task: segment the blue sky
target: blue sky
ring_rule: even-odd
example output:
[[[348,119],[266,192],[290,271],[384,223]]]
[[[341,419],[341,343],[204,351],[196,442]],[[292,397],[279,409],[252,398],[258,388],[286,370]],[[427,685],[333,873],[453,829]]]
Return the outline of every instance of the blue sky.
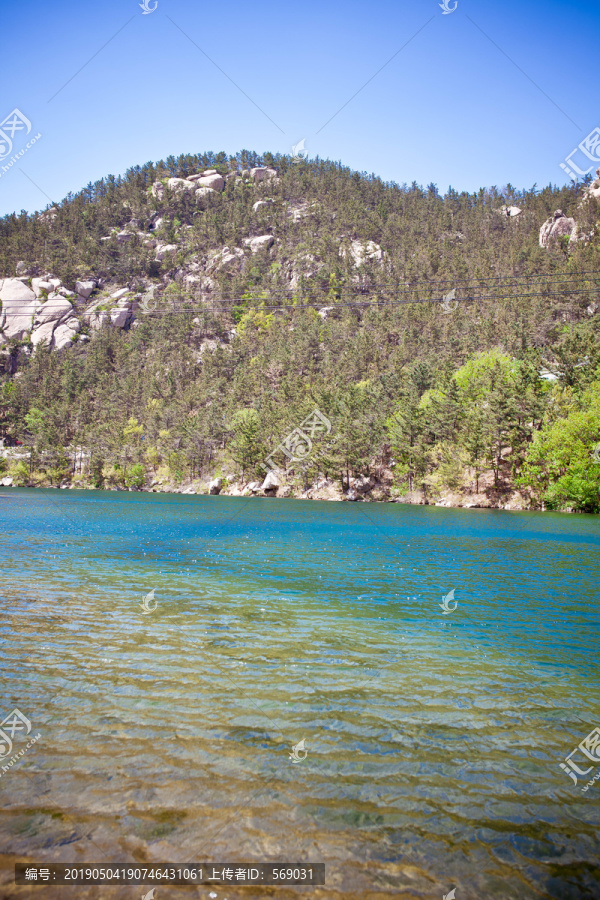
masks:
[[[188,0],[159,0],[155,11],[144,16],[138,0],[104,0],[94,3],[34,0],[3,6],[3,78],[0,87],[0,121],[17,107],[32,123],[31,135],[15,134],[13,153],[22,149],[34,134],[42,137],[4,173],[2,168],[12,156],[0,161],[0,213],[41,209],[105,175],[123,173],[129,166],[186,152],[251,150],[285,152],[304,137],[309,157],[326,157],[397,182],[436,183],[441,192],[510,183],[519,188],[569,181],[559,164],[600,121],[597,99],[597,3],[478,2],[459,0],[454,12],[444,15],[436,0],[398,0],[365,4],[316,0],[259,7],[233,0],[226,4],[193,3]]]

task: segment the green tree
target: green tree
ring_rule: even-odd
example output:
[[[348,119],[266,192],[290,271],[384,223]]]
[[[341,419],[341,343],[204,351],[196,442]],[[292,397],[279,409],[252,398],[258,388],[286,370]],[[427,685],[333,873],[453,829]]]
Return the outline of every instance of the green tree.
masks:
[[[231,420],[231,428],[233,435],[230,447],[230,453],[235,462],[241,467],[242,477],[249,472],[254,472],[259,464],[264,458],[267,452],[262,438],[259,415],[254,408],[247,408],[236,411]]]
[[[581,397],[580,403],[574,404],[567,414],[536,434],[528,450],[518,483],[532,489],[550,509],[574,509],[586,512],[600,512],[600,382],[595,382]]]

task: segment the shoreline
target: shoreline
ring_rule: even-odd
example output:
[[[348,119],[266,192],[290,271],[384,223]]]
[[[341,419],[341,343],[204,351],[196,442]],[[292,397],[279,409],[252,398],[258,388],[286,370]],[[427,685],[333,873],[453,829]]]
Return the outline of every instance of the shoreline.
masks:
[[[0,490],[27,489],[98,491],[155,494],[173,494],[187,496],[216,496],[238,498],[251,498],[283,500],[306,500],[328,502],[403,504],[407,505],[428,506],[457,509],[493,509],[511,511],[536,512],[545,511],[544,506],[532,504],[529,499],[514,489],[494,491],[491,497],[485,491],[478,494],[461,494],[449,490],[438,497],[426,497],[421,490],[398,496],[390,496],[389,491],[366,491],[361,493],[351,490],[345,492],[331,484],[316,486],[300,493],[292,491],[289,486],[274,490],[249,489],[249,485],[233,483],[220,489],[210,489],[208,482],[161,486],[131,487],[109,486],[97,487],[87,484],[69,482],[58,485],[40,484],[5,484],[6,479],[0,479]],[[10,494],[1,492],[0,498],[7,498]]]

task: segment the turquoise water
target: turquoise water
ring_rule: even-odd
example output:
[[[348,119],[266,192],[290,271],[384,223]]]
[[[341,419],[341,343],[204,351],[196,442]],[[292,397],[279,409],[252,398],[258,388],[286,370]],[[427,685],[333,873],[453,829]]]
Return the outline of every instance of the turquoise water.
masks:
[[[0,497],[2,718],[17,706],[42,737],[0,780],[0,897],[42,896],[39,889],[11,885],[14,861],[80,862],[324,861],[328,875],[326,888],[218,888],[218,900],[275,896],[440,898],[455,887],[457,900],[473,898],[600,898],[600,781],[584,794],[558,765],[600,721],[598,646],[599,624],[600,523],[597,517],[385,505],[125,493],[8,489]],[[72,897],[141,897],[150,887],[68,888]],[[210,888],[162,887],[155,897],[208,896]],[[459,607],[447,616],[438,606],[452,588]],[[154,589],[155,611],[145,616],[139,604]],[[304,739],[307,756],[292,763],[291,748]],[[44,888],[44,897],[65,896],[65,888]]]

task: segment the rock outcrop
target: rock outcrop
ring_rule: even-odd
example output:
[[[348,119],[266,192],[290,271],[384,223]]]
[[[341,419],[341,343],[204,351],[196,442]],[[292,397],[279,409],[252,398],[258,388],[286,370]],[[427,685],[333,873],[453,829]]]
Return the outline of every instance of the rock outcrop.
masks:
[[[515,206],[508,206],[504,205],[499,209],[495,211],[507,218],[514,218],[520,215],[522,211],[521,209]]]
[[[242,261],[244,257],[244,251],[240,248],[230,248],[226,246],[221,250],[210,255],[206,267],[206,271],[210,273],[213,272],[231,268],[237,263]]]
[[[53,293],[48,296],[48,300],[39,309],[35,317],[34,325],[40,324],[44,324],[51,321],[56,322],[71,315],[73,308],[69,300],[56,293]]]
[[[96,282],[92,280],[88,280],[86,281],[80,281],[76,282],[76,290],[78,294],[85,299],[88,299],[91,294],[96,287]]]
[[[583,193],[583,197],[582,202],[578,205],[582,206],[586,199],[594,199],[600,201],[600,167],[596,171],[596,179],[586,186]]]
[[[46,211],[42,213],[39,217],[41,222],[45,224],[51,224],[53,220],[57,218],[58,214],[58,209],[55,207],[51,207]]]
[[[196,181],[192,183],[195,189],[204,188],[208,188],[219,193],[224,189],[225,183],[224,179],[216,172],[213,174],[205,174]]]
[[[250,178],[256,183],[259,183],[265,181],[270,181],[277,178],[277,171],[274,169],[269,167],[259,166],[251,169],[249,173]]]
[[[274,235],[263,235],[258,237],[244,239],[243,243],[250,248],[251,252],[254,254],[262,250],[265,250],[272,246],[274,242]]]
[[[254,213],[263,207],[273,204],[273,200],[269,199],[264,200],[260,200],[255,202],[252,207]]]
[[[186,191],[190,191],[195,192],[197,197],[202,195],[197,194],[199,189],[208,189],[215,192],[222,192],[225,185],[225,180],[214,168],[203,172],[191,175],[186,178],[171,177],[166,180],[166,184],[162,181],[157,181],[153,183],[151,190],[152,196],[161,202],[165,196],[165,187],[176,194]]]
[[[209,483],[209,495],[216,495],[220,494],[222,486],[222,478],[216,478]]]
[[[351,260],[356,268],[361,266],[368,261],[378,262],[382,262],[383,258],[383,250],[379,245],[372,241],[367,241],[353,240],[349,246],[341,246],[338,253],[342,258]]]
[[[6,338],[17,338],[21,339],[32,330],[33,318],[41,304],[30,287],[16,278],[8,278],[3,280],[0,290],[0,299],[2,303],[2,310],[0,314],[0,329]]]
[[[169,255],[172,257],[174,257],[178,249],[177,245],[171,244],[158,244],[156,248],[155,261],[161,262]]]
[[[38,299],[44,294],[48,295],[53,289],[51,282],[42,278],[38,278],[34,277],[32,280],[31,285],[35,295]]]
[[[60,350],[68,346],[72,343],[73,339],[80,328],[80,323],[75,317],[71,317],[63,323],[58,324],[54,331],[53,338],[53,349]]]
[[[70,344],[74,335],[80,330],[80,321],[74,316],[72,304],[68,300],[57,293],[49,295],[47,302],[36,313],[33,330],[31,336],[31,342],[36,347],[44,341],[49,349],[59,350]]]
[[[273,472],[268,472],[265,478],[263,483],[260,488],[260,490],[266,493],[276,494],[280,485],[278,480],[276,476]]]
[[[568,236],[570,240],[576,240],[576,236],[577,226],[573,218],[567,217],[560,209],[555,211],[554,215],[547,220],[540,228],[539,243],[540,247],[549,249],[557,244],[561,237]]]

